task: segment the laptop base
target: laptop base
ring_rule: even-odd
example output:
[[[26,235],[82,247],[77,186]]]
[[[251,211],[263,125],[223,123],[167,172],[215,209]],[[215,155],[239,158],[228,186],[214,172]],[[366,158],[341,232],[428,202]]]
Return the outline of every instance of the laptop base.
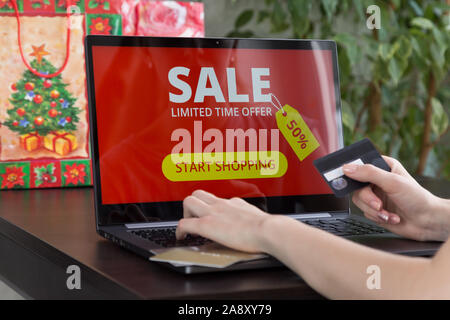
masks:
[[[387,231],[386,233],[376,234],[345,236],[346,239],[376,249],[392,253],[413,256],[429,257],[434,255],[443,242],[422,242],[403,238]],[[115,227],[109,227],[101,228],[97,231],[100,235],[120,246],[141,256],[148,260],[152,256],[151,249],[157,248],[151,241],[145,240],[133,235],[123,226],[117,226]],[[237,263],[225,268],[218,268],[198,266],[174,266],[169,263],[153,262],[181,273],[188,274],[218,272],[229,271],[283,267],[284,265],[273,257],[268,257],[261,259]],[[368,220],[357,215],[351,215],[352,219],[368,224],[376,225]],[[350,215],[339,215],[339,219],[345,219],[350,217]],[[332,219],[336,219],[335,215]]]

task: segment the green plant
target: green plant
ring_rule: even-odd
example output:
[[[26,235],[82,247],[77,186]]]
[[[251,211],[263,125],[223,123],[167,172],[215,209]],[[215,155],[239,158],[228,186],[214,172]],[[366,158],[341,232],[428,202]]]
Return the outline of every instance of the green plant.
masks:
[[[311,38],[334,39],[338,45],[344,130],[346,145],[367,135],[373,140],[382,152],[400,159],[409,170],[420,175],[443,176],[450,178],[450,145],[449,122],[450,80],[450,0],[383,0],[322,0],[318,1],[298,0],[266,0],[259,9],[246,9],[237,17],[234,29],[227,35],[235,37],[266,37],[289,32],[293,38]],[[369,30],[366,26],[366,8],[374,4],[379,6],[381,15],[381,29]],[[247,27],[252,22],[270,25],[270,34],[259,34]]]

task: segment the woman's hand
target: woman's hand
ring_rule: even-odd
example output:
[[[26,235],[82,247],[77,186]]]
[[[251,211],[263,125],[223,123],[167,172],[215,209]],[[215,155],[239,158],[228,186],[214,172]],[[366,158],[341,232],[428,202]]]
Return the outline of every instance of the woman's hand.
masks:
[[[197,190],[190,196],[186,197],[183,202],[184,218],[179,221],[176,233],[177,239],[182,239],[188,234],[199,235],[232,248],[243,251],[256,253],[262,251],[261,243],[262,227],[264,222],[271,216],[256,207],[239,198],[225,199],[219,198],[209,192]]]
[[[362,210],[367,218],[374,221],[389,230],[400,235],[417,240],[445,240],[449,237],[450,221],[449,209],[443,211],[438,207],[443,206],[444,200],[435,196],[418,184],[398,161],[393,158],[382,156],[391,168],[391,173],[369,164],[361,165],[345,165],[343,169],[345,175],[353,179],[364,182],[369,182],[373,184],[355,192],[352,199],[355,204]]]

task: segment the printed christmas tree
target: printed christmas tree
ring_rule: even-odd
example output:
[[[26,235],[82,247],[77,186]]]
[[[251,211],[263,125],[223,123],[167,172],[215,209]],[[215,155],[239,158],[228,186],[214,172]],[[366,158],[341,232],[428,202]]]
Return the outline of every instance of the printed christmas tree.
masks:
[[[62,132],[70,133],[76,130],[76,125],[79,120],[78,115],[80,110],[74,106],[76,100],[66,88],[68,85],[63,83],[61,75],[50,78],[46,78],[35,75],[29,70],[25,70],[21,79],[10,86],[13,91],[9,100],[13,107],[7,111],[8,117],[4,124],[11,130],[21,135],[30,134],[36,134],[42,137],[54,132]],[[42,56],[50,54],[44,50],[44,44],[39,47],[33,46],[34,52],[30,54],[36,58],[30,64],[32,68],[42,75],[53,74],[58,70],[46,59]]]

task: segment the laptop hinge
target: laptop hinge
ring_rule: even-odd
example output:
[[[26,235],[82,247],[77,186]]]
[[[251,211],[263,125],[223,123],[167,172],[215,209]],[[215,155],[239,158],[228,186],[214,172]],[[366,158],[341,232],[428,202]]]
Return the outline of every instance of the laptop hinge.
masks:
[[[168,221],[166,222],[159,222],[145,223],[141,223],[125,224],[125,227],[129,229],[145,228],[154,227],[172,227],[177,226],[178,222],[179,221]],[[296,214],[286,215],[294,219],[308,219],[329,218],[333,216],[329,213],[309,213],[305,214]]]
[[[154,227],[172,227],[177,226],[178,222],[179,221],[168,221],[166,222],[157,222],[145,223],[141,223],[125,224],[125,227],[129,229],[145,228]]]
[[[302,219],[311,219],[324,218],[328,218],[332,217],[332,215],[328,213],[310,213],[306,214],[297,214],[287,215],[290,217],[297,220]]]

